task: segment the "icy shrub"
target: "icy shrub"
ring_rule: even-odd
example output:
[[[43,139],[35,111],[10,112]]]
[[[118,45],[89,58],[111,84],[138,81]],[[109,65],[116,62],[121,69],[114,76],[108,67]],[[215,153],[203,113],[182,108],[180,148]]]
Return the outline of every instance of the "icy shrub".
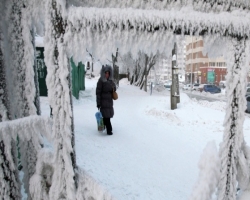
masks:
[[[218,184],[218,182],[220,174],[220,161],[217,150],[215,142],[213,141],[214,142],[209,142],[206,146],[201,156],[199,163],[199,167],[200,171],[199,176],[192,193],[190,198],[188,199],[193,200],[210,200]]]

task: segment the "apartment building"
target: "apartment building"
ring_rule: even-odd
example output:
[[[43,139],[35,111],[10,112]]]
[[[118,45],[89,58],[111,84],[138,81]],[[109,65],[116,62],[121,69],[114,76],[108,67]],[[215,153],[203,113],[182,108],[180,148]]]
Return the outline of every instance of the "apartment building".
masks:
[[[154,69],[153,67],[151,74],[151,75],[153,79],[156,75],[161,82],[165,82],[171,80],[172,80],[172,59],[170,54],[168,57],[169,58],[161,58],[159,65],[157,68],[156,72],[154,72],[155,67]],[[185,80],[185,74],[186,50],[186,40],[184,39],[178,39],[177,42],[177,65],[179,69],[178,70],[179,77],[179,81],[184,82]]]
[[[200,84],[209,83],[218,85],[220,81],[224,81],[227,72],[226,65],[225,61],[223,57],[214,58],[210,58],[206,55],[203,55],[203,47],[204,45],[202,37],[187,37],[186,40],[186,73],[186,82],[191,83],[202,83]]]
[[[184,82],[185,82],[185,76],[186,60],[186,40],[184,39],[179,39],[177,43],[177,65],[179,69],[178,68],[179,77],[179,81]]]

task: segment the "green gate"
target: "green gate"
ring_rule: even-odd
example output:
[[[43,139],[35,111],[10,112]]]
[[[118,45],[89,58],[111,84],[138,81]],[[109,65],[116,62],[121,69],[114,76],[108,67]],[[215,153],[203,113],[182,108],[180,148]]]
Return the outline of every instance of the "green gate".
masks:
[[[214,84],[215,78],[215,73],[212,69],[208,69],[207,74],[207,83],[210,84]]]
[[[85,66],[81,63],[83,62],[78,63],[78,66],[76,66],[72,58],[70,60],[72,71],[72,93],[75,98],[79,99],[79,91],[81,90],[85,90]],[[37,66],[38,78],[39,86],[40,96],[48,96],[48,92],[46,84],[47,68],[45,65],[44,58],[44,47],[36,47],[36,62]]]
[[[70,60],[70,61],[72,69],[72,92],[73,96],[77,99],[79,99],[79,91],[81,90],[85,90],[85,66],[80,62],[79,62],[77,67],[75,63],[74,62],[72,57]]]

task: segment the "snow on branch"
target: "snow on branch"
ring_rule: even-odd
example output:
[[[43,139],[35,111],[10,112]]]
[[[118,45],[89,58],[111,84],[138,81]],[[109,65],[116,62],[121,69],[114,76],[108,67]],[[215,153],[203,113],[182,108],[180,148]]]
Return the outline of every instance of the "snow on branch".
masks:
[[[69,5],[89,7],[110,8],[126,8],[149,9],[155,9],[159,10],[174,9],[179,9],[184,6],[193,5],[196,10],[209,11],[231,11],[235,9],[245,9],[249,10],[250,6],[249,1],[245,0],[236,0],[238,1],[232,0],[188,0],[150,0],[152,1],[144,0],[131,0],[127,1],[113,0],[94,0],[90,1],[86,0],[70,0]]]
[[[44,40],[45,48],[45,61],[48,73],[46,78],[46,82],[48,89],[48,96],[53,115],[53,129],[52,127],[55,143],[55,162],[57,166],[53,178],[50,195],[50,199],[59,199],[63,198],[75,200],[75,191],[77,187],[76,167],[75,146],[74,136],[73,113],[72,103],[71,84],[70,67],[68,58],[66,54],[66,47],[64,37],[67,24],[65,19],[67,15],[64,4],[67,1],[50,0],[46,2],[46,17],[45,21],[46,31]],[[86,46],[83,51],[86,52]]]
[[[128,8],[130,9],[96,8],[77,8],[73,7],[69,9],[69,21],[77,32],[80,29],[89,27],[94,30],[104,32],[109,29],[125,30],[134,29],[149,32],[155,32],[161,30],[168,30],[174,33],[191,34],[209,34],[220,33],[221,35],[250,36],[250,26],[248,22],[245,18],[249,18],[250,14],[244,11],[237,11],[230,13],[223,12],[219,13],[207,13],[196,11],[189,7],[186,7],[178,11],[174,10],[172,11],[164,10],[145,10]]]
[[[45,137],[48,139],[45,141],[52,141],[51,130],[51,122],[50,118],[37,116],[32,116],[28,117],[15,120],[2,122],[0,124],[0,163],[2,167],[0,169],[0,175],[1,179],[5,183],[0,185],[0,193],[4,199],[9,199],[10,197],[14,199],[20,199],[20,185],[17,170],[16,142],[17,140],[24,144],[28,144],[28,146],[21,145],[20,152],[22,162],[23,166],[24,175],[24,179],[23,179],[26,192],[29,196],[28,184],[29,186],[30,177],[35,173],[37,160],[46,164],[47,160],[40,160],[44,158],[38,156],[38,153],[43,149],[44,145]]]
[[[51,128],[50,123],[51,125],[51,119],[47,117],[35,116],[29,116],[31,117],[27,117],[15,120],[2,122],[0,124],[0,136],[4,141],[8,141],[8,139],[14,139],[15,141],[18,133],[19,138],[27,141],[32,139],[33,143],[37,148],[36,150],[40,150],[43,138],[44,137],[49,138],[51,142],[52,141]]]
[[[100,0],[94,0],[90,1],[86,0],[70,0],[69,3],[70,5],[79,6],[89,7],[108,8],[106,7],[113,8],[128,8],[147,9],[160,9],[158,10],[166,9],[170,9],[174,7],[178,8],[179,7],[185,5],[186,5],[192,1],[188,0],[150,0],[152,1],[144,0],[130,0],[126,1],[114,0],[104,0],[106,1]]]
[[[73,55],[76,61],[80,61],[87,56],[84,49],[88,48],[92,52],[101,60],[106,60],[107,55],[109,55],[118,48],[120,52],[124,53],[131,51],[132,55],[136,55],[141,50],[147,54],[154,53],[158,50],[161,52],[170,53],[175,39],[174,34],[203,35],[213,35],[239,37],[248,37],[250,34],[250,25],[246,19],[250,17],[250,13],[243,11],[213,13],[206,13],[193,10],[192,7],[184,7],[180,10],[152,10],[134,9],[130,8],[126,9],[114,8],[94,8],[70,7],[68,11],[68,26],[65,35],[65,41],[67,44],[69,57]]]
[[[226,11],[240,10],[249,10],[250,8],[250,2],[247,0],[236,0],[238,1],[232,0],[194,0],[193,1],[194,8],[199,10],[202,11],[208,12],[213,11],[217,12]]]

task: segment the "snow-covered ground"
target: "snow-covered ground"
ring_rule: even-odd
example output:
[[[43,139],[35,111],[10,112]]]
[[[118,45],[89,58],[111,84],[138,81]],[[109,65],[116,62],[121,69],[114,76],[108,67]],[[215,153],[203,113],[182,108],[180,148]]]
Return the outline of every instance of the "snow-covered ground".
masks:
[[[199,175],[198,163],[203,150],[208,142],[214,140],[218,150],[223,134],[223,123],[225,112],[225,102],[216,102],[198,101],[190,99],[185,93],[181,93],[180,98],[181,102],[176,110],[170,110],[170,100],[169,91],[158,92],[154,90],[152,95],[141,90],[137,87],[129,85],[125,79],[120,82],[120,86],[118,90],[119,99],[114,102],[115,115],[112,119],[113,131],[114,135],[110,136],[97,131],[97,124],[94,116],[97,111],[95,97],[95,90],[97,79],[86,79],[86,90],[81,92],[79,101],[74,99],[74,116],[75,126],[77,163],[80,168],[106,191],[116,199],[121,200],[186,200],[190,196],[195,183]],[[247,114],[244,126],[245,140],[250,145],[249,129],[250,131],[250,119]],[[49,107],[47,97],[41,97],[42,115],[49,115]],[[94,187],[92,196],[97,192]]]

